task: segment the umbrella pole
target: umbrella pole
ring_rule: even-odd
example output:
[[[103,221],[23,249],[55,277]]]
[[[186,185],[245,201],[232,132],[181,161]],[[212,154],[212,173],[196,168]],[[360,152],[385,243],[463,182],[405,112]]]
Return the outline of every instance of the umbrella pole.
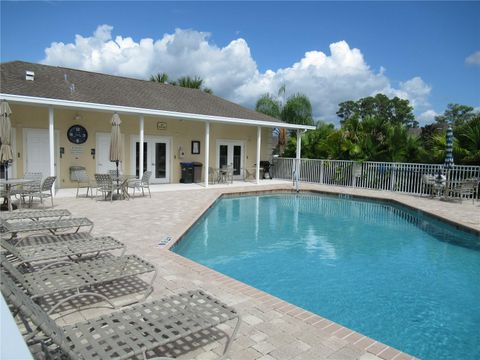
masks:
[[[10,210],[9,207],[9,205],[8,196],[4,196],[4,201],[0,208],[1,211],[5,211]],[[8,181],[8,162],[3,162],[2,165],[4,169],[5,175],[4,173],[5,179],[5,181]],[[7,192],[8,194],[10,185],[5,184],[5,189]],[[12,208],[13,210],[16,209],[16,206],[12,204]]]
[[[119,163],[118,159],[116,162],[115,160],[116,165],[116,169],[117,185],[117,195],[119,195],[119,171],[118,169]]]

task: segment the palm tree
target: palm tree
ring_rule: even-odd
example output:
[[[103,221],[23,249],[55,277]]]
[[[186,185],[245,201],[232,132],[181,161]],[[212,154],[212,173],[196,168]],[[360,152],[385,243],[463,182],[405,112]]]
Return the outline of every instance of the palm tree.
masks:
[[[163,83],[169,83],[169,78],[168,74],[163,72],[164,73],[158,73],[150,76],[150,81],[154,82]]]
[[[179,78],[178,78],[176,82],[178,86],[195,89],[202,89],[203,79],[197,76],[193,77],[187,76],[183,76]]]
[[[476,118],[470,121],[459,129],[459,136],[458,134],[459,141],[462,147],[465,151],[465,156],[462,161],[467,164],[477,165],[480,164],[480,116],[477,116]]]
[[[312,106],[309,98],[305,95],[298,93],[289,97],[283,107],[281,114],[281,119],[286,122],[296,124],[313,125]]]
[[[259,112],[284,121],[289,123],[313,125],[312,108],[310,101],[306,95],[300,94],[294,94],[285,101],[286,87],[284,83],[278,91],[278,96],[276,97],[268,93],[261,96],[257,101],[255,109]],[[283,155],[287,139],[285,129],[277,129],[279,154]],[[279,100],[279,98],[283,97],[283,101]]]
[[[281,107],[282,107],[279,101],[274,98],[271,94],[267,93],[263,95],[257,100],[255,109],[259,112],[270,116],[279,119],[281,118],[280,113],[281,115]]]
[[[203,86],[203,79],[198,76],[190,77],[192,76],[183,76],[175,80],[169,80],[169,77],[167,73],[159,73],[150,76],[150,81],[161,83],[167,83],[172,85],[176,85],[187,88],[198,89],[203,91],[209,94],[213,94],[212,89]]]
[[[255,110],[257,111],[289,123],[300,124],[313,125],[312,108],[309,98],[305,95],[298,93],[289,97],[284,104],[271,94],[267,93],[260,97],[257,101]],[[279,94],[284,93],[284,85],[279,89]]]

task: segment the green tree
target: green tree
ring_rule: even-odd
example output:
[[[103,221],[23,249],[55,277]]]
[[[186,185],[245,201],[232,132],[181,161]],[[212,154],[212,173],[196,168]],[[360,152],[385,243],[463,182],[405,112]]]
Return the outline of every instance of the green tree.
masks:
[[[373,97],[372,96],[360,99],[356,101],[347,101],[339,104],[339,109],[336,114],[341,120],[341,124],[356,116],[362,121],[365,117],[377,117],[386,122],[404,125],[408,127],[418,127],[418,123],[415,119],[412,106],[410,106],[409,101],[395,97],[391,99],[383,94],[378,94]]]
[[[449,103],[446,109],[443,114],[435,117],[436,122],[442,124],[449,123],[455,126],[459,126],[463,125],[468,122],[475,117],[474,108],[470,106],[453,103]]]

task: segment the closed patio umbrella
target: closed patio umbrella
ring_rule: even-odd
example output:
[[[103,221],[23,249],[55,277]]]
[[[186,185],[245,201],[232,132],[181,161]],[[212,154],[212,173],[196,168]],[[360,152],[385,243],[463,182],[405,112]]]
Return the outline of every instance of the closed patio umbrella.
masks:
[[[116,166],[117,188],[117,197],[119,194],[119,162],[122,161],[123,150],[123,146],[120,128],[121,121],[119,115],[115,112],[111,120],[112,128],[111,132],[110,153],[110,161],[115,162]]]
[[[116,163],[117,178],[119,174],[118,169],[119,162],[122,161],[123,149],[123,145],[121,136],[120,127],[121,121],[119,116],[116,112],[112,118],[111,122],[112,126],[111,134],[110,151],[110,161]]]
[[[446,136],[446,151],[444,163],[444,168],[446,171],[446,181],[445,185],[446,189],[445,188],[446,193],[444,194],[448,194],[448,189],[450,185],[449,185],[451,181],[451,177],[450,170],[453,169],[454,165],[453,150],[453,131],[451,125],[449,125],[447,129]]]
[[[6,101],[2,101],[0,104],[0,144],[1,142],[0,151],[0,163],[4,168],[5,176],[5,180],[8,180],[8,166],[9,162],[13,161],[13,155],[11,147],[11,120],[10,122],[11,109]],[[8,210],[8,200],[5,196],[3,205],[1,206],[1,210]]]
[[[1,144],[0,149],[0,163],[4,166],[5,172],[5,179],[8,180],[8,166],[9,162],[13,161],[13,155],[11,147],[11,120],[10,122],[11,109],[6,101],[2,101],[0,104],[0,140]]]
[[[449,125],[446,134],[446,154],[444,164],[444,168],[448,170],[448,169],[452,169],[454,165],[453,150],[453,131],[451,125]]]

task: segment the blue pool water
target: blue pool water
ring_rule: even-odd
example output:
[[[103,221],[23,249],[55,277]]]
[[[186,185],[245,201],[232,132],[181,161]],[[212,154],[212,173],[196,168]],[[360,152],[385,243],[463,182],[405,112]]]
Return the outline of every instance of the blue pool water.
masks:
[[[219,200],[190,230],[174,248],[175,252],[378,340],[423,359],[480,359],[480,239],[478,235],[460,231],[448,225],[405,208],[393,204],[312,194],[281,194],[260,196],[228,197]]]

